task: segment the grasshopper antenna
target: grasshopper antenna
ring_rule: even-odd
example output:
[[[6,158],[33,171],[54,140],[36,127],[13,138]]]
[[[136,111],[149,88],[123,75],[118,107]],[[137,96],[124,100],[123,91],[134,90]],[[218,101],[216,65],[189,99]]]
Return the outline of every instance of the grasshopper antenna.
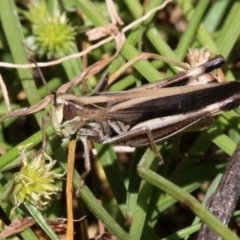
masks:
[[[53,93],[53,100],[52,98],[53,102],[53,106],[56,107],[57,107],[57,93],[55,90]]]
[[[51,93],[49,89],[45,79],[42,73],[42,72],[38,66],[36,61],[35,59],[32,55],[30,56],[29,57],[30,61],[33,62],[40,77],[42,81],[45,86],[49,96],[50,96],[51,100],[54,100],[54,105],[55,104],[55,100],[53,98]],[[48,118],[44,117],[42,119],[42,146],[40,152],[44,151],[46,148],[47,142],[46,138],[47,140],[46,133],[46,123],[47,119]]]
[[[40,77],[47,90],[49,96],[50,96],[54,106],[56,107],[57,103],[57,95],[56,91],[53,92],[53,96],[52,98],[52,94],[48,87],[48,86],[44,77],[41,70],[40,69],[37,64],[36,59],[35,61],[34,57],[31,57],[31,59],[35,65],[36,66],[36,70],[37,70]]]
[[[45,86],[49,96],[52,98],[52,95],[49,89],[45,79],[42,73],[42,72],[38,66],[36,61],[34,57],[32,56],[30,56],[30,61],[31,61],[33,62],[40,77],[42,81]]]
[[[108,72],[104,72],[101,77],[101,78],[93,92],[93,94],[103,91],[107,87],[108,83],[109,82],[107,82],[109,78],[109,74]]]

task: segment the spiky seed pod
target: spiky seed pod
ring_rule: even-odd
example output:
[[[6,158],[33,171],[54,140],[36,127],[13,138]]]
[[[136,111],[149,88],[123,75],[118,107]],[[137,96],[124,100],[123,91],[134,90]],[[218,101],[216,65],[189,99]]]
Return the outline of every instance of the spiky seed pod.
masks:
[[[65,14],[60,14],[60,11],[57,10],[51,15],[48,13],[46,3],[44,2],[36,2],[34,5],[29,7],[29,11],[22,11],[22,13],[32,24],[33,36],[28,37],[27,41],[30,46],[37,54],[41,56],[45,55],[49,58],[53,57],[58,58],[62,57],[74,52],[75,46],[75,37],[76,33],[74,28],[72,26],[68,21]]]
[[[22,166],[21,170],[13,176],[13,183],[11,183],[11,189],[9,191],[8,196],[10,193],[12,197],[17,208],[21,203],[27,202],[34,205],[40,209],[51,201],[52,197],[51,196],[59,193],[62,190],[54,185],[55,180],[63,177],[63,174],[58,174],[51,170],[57,161],[51,159],[44,151],[32,157],[28,154],[25,151],[28,146],[18,147],[19,150]]]
[[[55,57],[59,58],[64,56],[72,52],[73,52],[75,44],[74,43],[75,32],[72,26],[68,24],[66,19],[64,15],[59,16],[61,17],[52,18],[48,18],[38,23],[33,26],[33,32],[34,36],[33,41],[39,55],[43,55],[46,54],[48,58]]]

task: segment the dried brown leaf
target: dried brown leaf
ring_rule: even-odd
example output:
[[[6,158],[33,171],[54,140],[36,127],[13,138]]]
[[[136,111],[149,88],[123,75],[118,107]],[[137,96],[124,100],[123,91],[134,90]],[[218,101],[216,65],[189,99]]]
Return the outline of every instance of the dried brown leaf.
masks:
[[[51,97],[50,96],[46,96],[41,102],[30,107],[27,107],[19,109],[14,110],[6,114],[0,118],[0,123],[4,121],[6,119],[10,117],[23,116],[27,115],[32,114],[41,110],[51,101]]]
[[[102,60],[97,62],[90,66],[86,69],[79,75],[77,76],[71,81],[65,84],[64,84],[58,88],[57,93],[58,94],[66,93],[68,90],[74,87],[78,84],[84,79],[93,75],[99,72],[100,71],[110,63],[113,59],[113,57],[110,57],[112,58]]]
[[[105,36],[113,34],[116,35],[118,31],[118,27],[115,27],[117,26],[113,24],[109,24],[107,25],[98,27],[90,30],[86,32],[86,36],[87,35],[89,41],[92,41],[105,37]]]
[[[113,34],[116,42],[117,47],[117,51],[120,51],[125,41],[125,37],[123,32],[121,28],[120,27],[124,24],[120,17],[118,15],[114,4],[112,0],[107,0],[106,2],[108,7],[109,15],[110,13],[111,21],[112,23],[107,25],[95,28],[87,32],[86,34],[88,37],[89,41],[91,41],[99,39],[108,35]]]
[[[27,217],[25,218],[17,219],[12,222],[4,231],[0,233],[0,237],[2,238],[6,238],[10,236],[14,235],[23,231],[35,224],[37,222],[31,217]]]
[[[118,15],[114,4],[112,0],[106,0],[107,6],[108,6],[108,10],[110,14],[112,24],[113,24],[117,26],[122,26],[124,23]]]

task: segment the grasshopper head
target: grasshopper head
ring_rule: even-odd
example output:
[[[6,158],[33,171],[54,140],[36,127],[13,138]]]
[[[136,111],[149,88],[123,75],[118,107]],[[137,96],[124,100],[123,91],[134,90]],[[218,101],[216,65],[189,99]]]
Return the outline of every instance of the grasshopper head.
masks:
[[[61,99],[61,96],[57,96],[55,93],[53,103],[51,109],[51,122],[52,126],[57,134],[65,138],[69,138],[72,135],[76,133],[79,129],[81,125],[81,118],[78,114],[79,110],[76,106],[76,105],[68,101]]]

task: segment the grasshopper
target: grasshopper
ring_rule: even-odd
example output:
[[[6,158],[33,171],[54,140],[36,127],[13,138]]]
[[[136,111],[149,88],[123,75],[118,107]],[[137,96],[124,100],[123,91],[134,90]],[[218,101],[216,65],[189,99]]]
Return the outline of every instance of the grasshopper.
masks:
[[[134,147],[141,146],[150,145],[162,164],[163,162],[161,154],[157,151],[155,143],[171,136],[206,118],[237,107],[240,103],[240,82],[213,83],[200,85],[187,86],[186,83],[223,65],[225,61],[223,57],[219,55],[200,66],[179,74],[166,80],[148,84],[129,90],[118,92],[101,92],[101,85],[92,95],[79,97],[72,94],[55,94],[52,106],[51,115],[51,123],[56,133],[64,138],[68,138],[73,134],[77,133],[80,137],[84,147],[85,159],[85,171],[82,176],[83,181],[91,169],[89,155],[89,150],[87,144],[87,139],[104,144],[119,143]]]

